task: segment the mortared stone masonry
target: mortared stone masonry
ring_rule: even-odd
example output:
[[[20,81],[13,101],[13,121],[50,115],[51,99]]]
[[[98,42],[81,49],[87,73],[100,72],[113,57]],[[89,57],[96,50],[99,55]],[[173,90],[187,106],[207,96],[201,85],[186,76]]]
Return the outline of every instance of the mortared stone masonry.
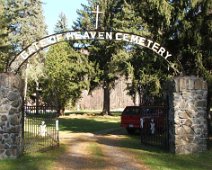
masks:
[[[16,158],[23,153],[23,137],[22,114],[23,99],[22,101],[23,92],[22,94],[23,89],[23,85],[22,81],[19,76],[12,73],[0,73],[0,159],[2,159],[11,158],[9,159]]]
[[[207,150],[207,140],[208,136],[207,121],[207,114],[206,110],[207,106],[207,95],[208,91],[207,87],[207,83],[201,78],[193,76],[189,77],[175,77],[169,85],[169,141],[170,151],[179,154],[188,154],[197,152],[201,152]],[[23,82],[18,75],[11,73],[0,73],[0,159],[15,158],[19,157],[23,152],[23,123],[22,119],[23,97]]]
[[[201,152],[207,150],[208,129],[207,128],[207,92],[208,94],[207,83],[201,78],[192,76],[190,77],[177,77],[170,83],[169,104],[169,141],[170,151],[179,154],[188,154],[197,152]]]

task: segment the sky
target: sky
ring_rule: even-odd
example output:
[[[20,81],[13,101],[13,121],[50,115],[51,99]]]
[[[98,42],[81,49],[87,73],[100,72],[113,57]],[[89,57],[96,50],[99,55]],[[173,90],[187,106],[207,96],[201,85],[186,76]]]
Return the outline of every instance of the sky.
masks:
[[[59,14],[62,12],[65,14],[68,20],[68,25],[70,29],[73,23],[77,18],[77,12],[76,14],[77,9],[82,9],[81,4],[87,4],[87,0],[42,0],[43,4],[44,15],[45,17],[45,21],[47,25],[48,29],[48,33],[50,34],[54,33],[54,29],[57,22],[59,18]]]

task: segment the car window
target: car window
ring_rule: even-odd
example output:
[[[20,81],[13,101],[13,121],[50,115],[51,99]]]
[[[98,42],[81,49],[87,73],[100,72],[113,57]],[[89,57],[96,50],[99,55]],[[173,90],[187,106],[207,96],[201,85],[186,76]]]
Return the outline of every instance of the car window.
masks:
[[[136,107],[128,107],[127,109],[126,107],[123,113],[123,114],[128,115],[139,115],[140,111],[140,108]]]
[[[155,110],[156,109],[150,108],[143,108],[142,111],[142,115],[145,116],[150,116],[154,114]]]
[[[157,116],[165,114],[164,113],[164,109],[162,108],[142,108],[142,113],[141,111],[143,117],[144,116]]]

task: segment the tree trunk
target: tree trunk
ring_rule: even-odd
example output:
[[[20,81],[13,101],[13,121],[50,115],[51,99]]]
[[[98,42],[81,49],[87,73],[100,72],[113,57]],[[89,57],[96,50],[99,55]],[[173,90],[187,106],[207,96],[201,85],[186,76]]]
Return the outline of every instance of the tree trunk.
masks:
[[[65,114],[65,108],[61,108],[60,111],[60,115],[64,116]]]
[[[208,118],[207,116],[208,122],[208,132],[210,136],[212,133],[212,112],[210,111],[211,103],[211,97],[210,93],[208,93],[207,100],[208,104],[207,102],[207,108]]]
[[[36,114],[39,114],[39,90],[38,92],[39,86],[39,84],[36,80]]]
[[[133,101],[135,106],[139,106],[140,104],[140,97],[138,91],[136,91],[134,97]]]
[[[64,116],[65,114],[65,108],[63,107],[59,107],[57,111],[58,116]]]
[[[28,71],[27,73],[28,69],[28,65],[29,65],[27,61],[26,65],[25,74],[24,87],[24,102],[26,102],[27,91],[28,85]]]
[[[24,102],[26,102],[26,98],[28,85],[28,78],[26,74],[24,82]]]
[[[102,115],[111,115],[110,110],[110,91],[109,84],[105,82],[103,88],[104,92],[103,96],[104,94],[103,106]]]

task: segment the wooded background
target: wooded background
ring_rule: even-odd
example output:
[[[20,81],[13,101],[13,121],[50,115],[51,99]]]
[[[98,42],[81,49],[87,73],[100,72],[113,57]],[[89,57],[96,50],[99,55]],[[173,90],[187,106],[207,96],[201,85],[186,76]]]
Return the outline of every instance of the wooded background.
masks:
[[[127,85],[127,81],[122,78],[115,82],[115,86],[114,89],[111,90],[110,97],[110,108],[113,110],[123,110],[126,106],[130,105],[134,105],[132,97],[128,95],[126,89]],[[92,91],[89,95],[87,90],[84,90],[82,93],[82,98],[77,102],[76,106],[77,110],[101,110],[103,105],[103,89],[101,88],[99,88],[97,89],[93,91]]]

